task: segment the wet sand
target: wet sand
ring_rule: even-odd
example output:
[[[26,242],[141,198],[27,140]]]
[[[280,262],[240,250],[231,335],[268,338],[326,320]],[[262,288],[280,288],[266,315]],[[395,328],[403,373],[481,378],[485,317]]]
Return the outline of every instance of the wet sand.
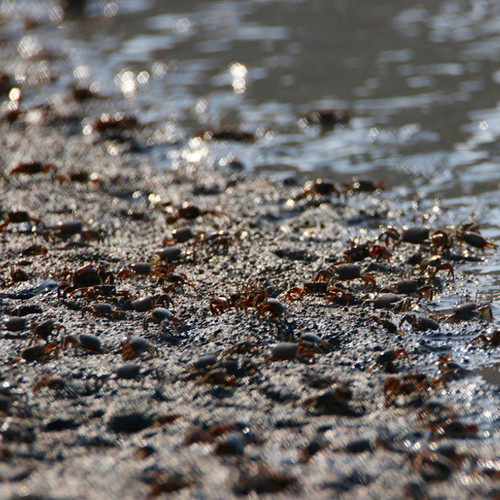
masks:
[[[34,499],[127,499],[167,497],[225,498],[256,494],[326,498],[499,498],[499,389],[494,367],[482,368],[498,349],[488,303],[480,298],[454,313],[451,306],[466,303],[469,283],[460,272],[469,259],[481,266],[496,249],[483,250],[459,242],[457,231],[447,225],[446,208],[401,203],[394,194],[396,186],[364,191],[350,177],[334,184],[306,183],[300,178],[251,174],[239,162],[220,166],[186,156],[173,162],[146,141],[157,125],[115,115],[121,103],[73,91],[56,76],[33,70],[17,104],[12,80],[5,80],[0,136],[1,252],[0,310],[2,314],[0,390],[0,497]],[[397,229],[403,240],[403,224],[431,228],[418,244],[401,241],[393,230],[384,237],[388,225]],[[397,281],[411,277],[418,282],[411,294],[398,293]],[[418,318],[435,318],[438,330],[418,331]],[[378,308],[378,298],[389,292],[394,306]],[[368,251],[351,252],[355,235]],[[339,267],[350,255],[360,270]],[[228,151],[241,135],[225,134]],[[13,61],[30,68],[36,61],[18,61],[6,47]]]
[[[453,262],[455,282],[445,269],[432,278],[407,261],[417,250],[428,256],[431,246],[388,242],[391,259],[366,257],[357,264],[376,281],[373,295],[371,280],[341,281],[334,277],[328,287],[340,290],[325,297],[324,290],[287,301],[286,292],[318,277],[317,272],[343,260],[352,228],[399,225],[389,191],[318,194],[289,179],[284,182],[270,178],[185,164],[185,169],[158,172],[146,152],[127,152],[111,158],[107,152],[111,141],[97,132],[89,136],[69,135],[59,119],[39,126],[20,122],[2,126],[2,153],[6,165],[1,184],[3,219],[13,210],[26,210],[33,221],[4,225],[1,234],[3,256],[1,306],[5,321],[19,307],[26,321],[20,331],[2,330],[2,455],[0,493],[1,498],[147,498],[175,491],[185,497],[222,498],[253,492],[322,497],[419,498],[495,498],[498,493],[498,386],[489,385],[465,365],[441,358],[451,340],[470,352],[483,351],[482,344],[465,346],[470,340],[492,329],[476,309],[469,320],[451,323],[439,318],[439,332],[415,332],[401,321],[406,314],[427,315],[428,297],[409,296],[408,310],[375,309],[370,301],[411,271],[434,287],[434,304],[453,289],[461,289],[460,262]],[[131,299],[155,296],[153,304],[167,308],[180,321],[144,322],[153,312],[133,310]],[[37,161],[52,168],[37,174],[9,173],[23,161]],[[123,350],[122,343],[132,336],[147,340],[150,350]],[[124,149],[141,138],[131,129],[113,142]],[[52,318],[57,325],[47,337],[29,326]],[[140,261],[151,262],[151,276],[124,272]],[[181,253],[172,262],[158,258],[165,247],[178,247]],[[183,212],[178,212],[186,201],[201,212]],[[283,345],[273,351],[276,342],[300,342],[300,346]],[[453,243],[452,253],[464,256],[464,249]],[[138,354],[124,369],[126,353]],[[113,311],[95,309],[97,303],[107,303]],[[385,351],[405,351],[393,360]],[[36,351],[25,349],[46,344],[50,347]],[[81,170],[78,180],[69,179]]]

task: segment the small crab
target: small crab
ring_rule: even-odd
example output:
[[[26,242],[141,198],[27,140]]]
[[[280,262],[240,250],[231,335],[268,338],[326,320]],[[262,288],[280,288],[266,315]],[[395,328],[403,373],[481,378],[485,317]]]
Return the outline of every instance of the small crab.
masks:
[[[386,246],[377,244],[371,241],[367,241],[363,243],[351,240],[350,245],[348,250],[344,251],[344,256],[348,263],[357,262],[361,261],[369,257],[375,258],[378,262],[381,258],[385,258],[389,263],[390,259],[390,252]]]
[[[107,352],[110,350],[102,346],[101,340],[97,337],[93,335],[89,334],[81,334],[79,335],[67,335],[62,338],[61,348],[64,349],[70,344],[74,346],[76,350],[77,349],[84,349],[88,353],[102,354]]]
[[[432,330],[436,331],[440,329],[439,323],[434,320],[430,318],[417,316],[414,314],[406,314],[402,319],[400,323],[400,328],[405,322],[409,323],[414,331],[421,331]]]
[[[430,393],[440,385],[443,385],[443,381],[439,380],[431,380],[426,374],[418,373],[411,373],[409,374],[405,374],[399,377],[391,377],[386,380],[384,387],[384,393],[387,405],[395,403],[398,398],[402,398],[407,402],[428,397]]]
[[[114,309],[112,305],[106,302],[98,302],[88,306],[84,307],[82,310],[82,317],[85,313],[89,313],[96,317],[111,317],[114,319],[124,318],[124,311]]]
[[[286,309],[284,305],[278,300],[274,298],[270,298],[266,297],[264,300],[257,302],[254,301],[254,306],[259,314],[263,319],[267,315],[270,320],[278,321],[285,315]]]
[[[237,311],[239,311],[239,302],[243,299],[243,295],[240,293],[234,293],[227,297],[222,296],[218,297],[210,302],[209,307],[211,314],[215,316],[221,314],[225,312],[231,308],[233,308]]]
[[[485,250],[487,248],[494,249],[498,248],[498,245],[487,239],[482,236],[479,231],[479,226],[474,222],[465,222],[456,227],[456,238],[461,246],[464,242],[468,245],[481,250]]]
[[[472,302],[468,302],[463,304],[456,306],[451,314],[445,315],[445,320],[450,323],[454,323],[474,319],[479,319],[489,321],[493,320],[493,315],[490,303],[482,303],[480,304]]]
[[[62,240],[67,240],[71,239],[75,236],[79,237],[81,241],[86,242],[93,240],[100,242],[104,240],[104,234],[100,228],[84,228],[83,223],[79,220],[67,220],[65,221],[61,221],[55,226],[45,226],[44,224],[40,224],[37,228],[37,233],[48,241],[58,238]]]
[[[335,387],[327,390],[318,395],[315,396],[304,401],[304,405],[308,407],[307,412],[313,415],[332,415],[355,416],[359,416],[361,413],[361,409],[352,404],[353,396],[352,389],[345,384],[341,383]]]
[[[457,235],[457,239],[461,245],[462,241],[463,242],[473,247],[483,250],[487,248],[494,249],[498,248],[498,245],[489,240],[485,239],[481,234],[477,232],[467,231],[460,231]]]
[[[4,230],[6,228],[11,224],[29,224],[32,228],[41,221],[40,219],[32,217],[27,211],[21,210],[15,210],[7,213],[7,218],[0,223],[0,230]]]
[[[371,299],[366,300],[367,303],[371,303],[375,309],[389,309],[400,312],[408,310],[412,307],[412,301],[410,298],[406,298],[402,299],[400,296],[393,293],[382,293]]]
[[[409,357],[407,352],[403,349],[398,349],[396,350],[388,350],[378,354],[375,360],[375,363],[383,368],[385,372],[390,373],[395,373],[398,371],[394,363],[395,360],[402,355],[407,359]]]
[[[318,178],[312,181],[307,181],[304,185],[300,194],[295,198],[298,200],[308,197],[320,197],[329,196],[332,194],[336,194],[337,190],[334,183],[332,181],[321,178]]]
[[[361,266],[356,264],[339,262],[326,269],[322,269],[316,274],[315,281],[327,280],[327,282],[344,281],[350,281],[356,279],[362,279],[367,284],[371,284],[374,290],[376,282],[372,275],[368,273],[363,273]]]
[[[443,270],[448,271],[448,275],[454,279],[454,271],[452,266],[447,262],[443,262],[443,259],[439,256],[431,256],[433,257],[423,258],[419,265],[422,272],[427,274],[430,278],[434,278],[438,272]]]
[[[70,279],[72,283],[63,282],[58,288],[58,296],[77,293],[79,289],[91,287],[109,282],[112,283],[114,278],[112,272],[106,271],[107,263],[101,262],[97,267],[92,264],[85,265],[72,272],[63,272],[62,277],[63,280]]]
[[[328,290],[328,286],[327,282],[323,281],[314,281],[310,282],[304,282],[302,288],[298,287],[294,287],[287,291],[285,298],[291,302],[298,299],[303,297],[305,295],[326,295]]]
[[[402,334],[398,328],[396,324],[395,324],[391,321],[389,319],[376,316],[372,316],[368,319],[377,323],[385,328],[389,332],[393,334]]]
[[[23,162],[19,163],[9,171],[8,176],[24,174],[27,175],[34,175],[40,173],[48,173],[58,171],[54,164],[47,163],[43,163],[39,161],[31,161],[27,162]]]
[[[484,347],[490,346],[495,348],[500,347],[500,330],[496,330],[491,333],[489,339],[486,335],[482,334],[478,336],[468,343],[467,345],[477,345],[480,340],[484,343]]]
[[[283,497],[288,492],[300,490],[300,483],[295,477],[287,473],[272,469],[268,465],[263,462],[252,463],[248,468],[241,470],[233,486],[233,493],[237,495],[256,496],[269,493],[275,496],[281,493]]]
[[[171,297],[167,294],[159,294],[154,296],[150,295],[147,295],[141,298],[133,300],[129,305],[131,309],[137,312],[146,312],[156,307],[168,306],[172,306],[173,304]]]
[[[165,209],[166,223],[174,223],[180,219],[193,220],[205,215],[220,215],[221,212],[214,210],[203,210],[196,205],[189,202],[183,202],[179,207],[171,206],[167,206]]]
[[[346,125],[350,122],[351,115],[348,110],[344,109],[326,108],[328,109],[317,109],[309,112],[303,119],[308,125],[319,125],[325,129],[332,129],[339,125]]]
[[[449,239],[447,233],[441,230],[432,231],[430,228],[422,227],[403,227],[401,232],[392,226],[388,226],[383,233],[379,235],[378,240],[385,240],[385,244],[388,244],[389,240],[393,240],[396,246],[402,243],[418,244],[420,245],[447,246]]]
[[[29,340],[29,344],[36,344],[40,338],[47,343],[49,338],[54,331],[67,330],[64,326],[56,322],[52,319],[48,319],[40,323],[36,322],[31,322],[30,328],[31,334]]]
[[[161,326],[166,322],[171,322],[176,330],[178,329],[178,325],[182,325],[182,320],[172,314],[168,309],[161,307],[157,307],[152,310],[151,315],[144,319],[144,327],[146,330],[151,322],[152,322]]]
[[[363,178],[353,178],[351,182],[346,183],[342,183],[342,187],[345,192],[362,192],[366,193],[369,192],[373,192],[377,190],[385,190],[386,188],[383,182],[379,180],[375,180],[370,178],[365,177]]]
[[[41,344],[28,347],[21,351],[21,358],[28,363],[35,362],[39,362],[44,363],[48,361],[53,358],[57,358],[60,350],[59,344],[54,342],[49,343]]]
[[[141,354],[145,353],[149,353],[153,357],[157,357],[157,351],[156,347],[144,338],[130,335],[120,343],[122,351],[121,354],[124,361],[129,361],[138,358]]]
[[[228,348],[223,351],[223,357],[228,358],[232,357],[235,354],[259,354],[260,350],[257,344],[249,339],[244,341],[239,342]]]
[[[381,292],[388,293],[400,294],[409,296],[417,293],[418,301],[419,301],[423,298],[425,294],[429,294],[429,300],[432,300],[433,296],[433,287],[430,285],[423,285],[419,280],[411,279],[401,279],[389,287],[382,289]]]
[[[272,346],[265,358],[265,362],[272,361],[276,361],[295,360],[307,364],[314,364],[314,353],[307,350],[307,347],[295,342],[281,342]]]

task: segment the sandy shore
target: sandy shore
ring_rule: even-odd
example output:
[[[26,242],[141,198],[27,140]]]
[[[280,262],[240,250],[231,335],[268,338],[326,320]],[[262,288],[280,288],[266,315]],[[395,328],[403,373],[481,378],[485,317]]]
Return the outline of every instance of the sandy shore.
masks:
[[[308,183],[292,177],[254,175],[238,162],[225,165],[205,164],[190,153],[168,160],[166,145],[148,147],[157,125],[115,114],[120,104],[68,88],[55,73],[41,71],[36,58],[20,60],[5,41],[9,65],[0,82],[3,102],[0,141],[1,286],[0,457],[0,499],[134,499],[167,496],[215,498],[261,494],[323,498],[500,498],[500,457],[498,368],[478,369],[496,349],[489,304],[471,300],[464,309],[435,316],[429,330],[419,331],[419,320],[432,318],[431,311],[465,301],[469,291],[460,271],[465,261],[487,259],[488,252],[460,243],[447,225],[445,209],[395,200],[394,190],[360,190],[360,184]],[[429,228],[418,244],[403,241],[403,224]],[[19,101],[13,78],[14,66],[28,75]],[[402,277],[415,279],[409,294],[396,288]],[[228,152],[234,140],[252,138],[226,132]],[[359,268],[339,267],[350,257]],[[396,228],[388,239],[382,236],[388,225]],[[355,236],[364,247],[352,252]],[[459,358],[446,357],[452,347]]]

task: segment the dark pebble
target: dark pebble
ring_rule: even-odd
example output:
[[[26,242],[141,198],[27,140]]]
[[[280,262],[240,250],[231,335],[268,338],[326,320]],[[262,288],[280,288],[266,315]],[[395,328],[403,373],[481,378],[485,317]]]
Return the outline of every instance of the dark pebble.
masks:
[[[110,430],[116,433],[124,432],[125,433],[131,433],[138,432],[152,425],[154,420],[151,417],[138,412],[122,414],[112,416],[108,425]]]
[[[69,429],[73,429],[78,428],[81,424],[75,421],[71,418],[57,418],[47,422],[43,427],[43,431],[44,430],[48,432],[59,431]]]
[[[131,362],[133,363],[126,363],[121,366],[117,369],[116,374],[117,378],[124,379],[135,379],[139,378],[140,372],[140,367],[138,364]]]
[[[361,439],[353,441],[346,446],[346,451],[350,453],[361,453],[367,451],[371,451],[372,449],[372,444],[370,440],[366,439]]]
[[[11,318],[7,318],[4,322],[5,328],[9,331],[20,331],[25,330],[28,326],[28,322],[26,318],[22,317],[9,317]]]
[[[0,413],[8,413],[10,408],[10,401],[9,397],[6,396],[2,394],[1,396],[0,394]]]

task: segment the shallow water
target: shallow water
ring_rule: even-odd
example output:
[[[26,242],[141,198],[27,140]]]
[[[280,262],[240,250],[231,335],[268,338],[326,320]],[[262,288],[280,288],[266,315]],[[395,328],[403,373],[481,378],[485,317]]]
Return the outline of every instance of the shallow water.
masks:
[[[237,157],[248,169],[279,175],[301,171],[306,176],[327,175],[335,180],[361,175],[382,179],[388,186],[398,186],[389,194],[403,205],[417,198],[422,210],[433,211],[437,224],[456,224],[475,214],[484,235],[500,244],[499,164],[500,148],[500,5],[494,0],[415,2],[410,1],[330,0],[265,0],[164,2],[159,0],[83,1],[81,12],[68,13],[63,23],[52,13],[53,23],[36,35],[26,35],[19,43],[19,52],[48,49],[69,53],[73,71],[65,80],[90,82],[105,95],[112,95],[123,109],[132,111],[145,123],[162,124],[145,139],[159,168],[187,161],[218,165]],[[500,257],[490,250],[487,263],[464,265],[463,272],[469,275],[468,289],[494,302],[494,312],[499,313]],[[257,145],[186,142],[187,138],[204,129],[223,125],[237,126],[257,134]],[[335,107],[351,110],[351,124],[328,131],[307,125],[302,118],[311,109]],[[2,10],[17,9],[33,12],[32,2],[2,2]],[[40,17],[50,11],[40,9]]]

